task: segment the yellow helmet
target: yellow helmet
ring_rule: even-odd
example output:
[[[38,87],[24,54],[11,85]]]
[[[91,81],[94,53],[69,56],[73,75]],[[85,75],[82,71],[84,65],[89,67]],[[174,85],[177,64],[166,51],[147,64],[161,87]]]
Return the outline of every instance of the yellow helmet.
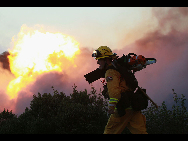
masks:
[[[116,53],[112,53],[111,49],[109,47],[105,46],[100,46],[98,49],[93,51],[92,57],[95,57],[96,60],[103,58],[110,57],[113,59],[116,58],[117,53],[116,55]]]

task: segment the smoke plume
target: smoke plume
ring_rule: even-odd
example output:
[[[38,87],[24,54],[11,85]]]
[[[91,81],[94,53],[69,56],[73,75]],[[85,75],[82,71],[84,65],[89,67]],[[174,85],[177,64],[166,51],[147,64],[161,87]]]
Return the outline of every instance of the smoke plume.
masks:
[[[116,50],[119,54],[133,52],[137,54],[137,55],[141,54],[149,58],[157,58],[157,63],[147,67],[143,70],[139,72],[136,72],[136,76],[139,82],[139,85],[147,89],[147,93],[158,103],[161,103],[164,99],[168,102],[170,101],[169,99],[173,97],[172,92],[173,88],[179,94],[183,94],[188,96],[187,91],[186,84],[188,84],[188,75],[186,72],[188,68],[188,63],[186,57],[187,52],[188,54],[188,39],[187,41],[188,35],[188,28],[187,24],[188,18],[188,8],[182,8],[153,8],[152,10],[153,16],[157,17],[158,23],[158,27],[154,31],[146,33],[144,37],[137,40],[132,44],[127,46],[120,50]]]

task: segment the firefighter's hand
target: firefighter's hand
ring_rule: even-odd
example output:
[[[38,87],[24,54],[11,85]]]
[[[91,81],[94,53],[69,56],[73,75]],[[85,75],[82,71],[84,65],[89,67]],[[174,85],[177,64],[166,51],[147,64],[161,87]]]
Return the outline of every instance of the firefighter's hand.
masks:
[[[108,114],[114,114],[115,113],[114,110],[113,110],[109,108],[108,110]]]

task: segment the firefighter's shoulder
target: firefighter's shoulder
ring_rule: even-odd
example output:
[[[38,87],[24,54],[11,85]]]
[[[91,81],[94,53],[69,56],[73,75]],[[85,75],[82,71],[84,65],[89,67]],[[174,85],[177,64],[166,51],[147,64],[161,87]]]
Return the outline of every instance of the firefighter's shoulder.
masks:
[[[119,79],[121,75],[120,74],[117,70],[113,69],[108,69],[105,74],[106,81],[109,82],[115,79],[115,80]]]

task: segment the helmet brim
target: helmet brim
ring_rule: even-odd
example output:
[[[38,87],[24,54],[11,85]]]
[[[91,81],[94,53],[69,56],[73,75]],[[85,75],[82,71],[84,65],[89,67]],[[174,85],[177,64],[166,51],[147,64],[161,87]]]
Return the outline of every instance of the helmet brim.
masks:
[[[107,56],[95,57],[96,60],[104,58],[110,58],[114,59],[118,57],[119,56],[114,55],[111,55]]]

